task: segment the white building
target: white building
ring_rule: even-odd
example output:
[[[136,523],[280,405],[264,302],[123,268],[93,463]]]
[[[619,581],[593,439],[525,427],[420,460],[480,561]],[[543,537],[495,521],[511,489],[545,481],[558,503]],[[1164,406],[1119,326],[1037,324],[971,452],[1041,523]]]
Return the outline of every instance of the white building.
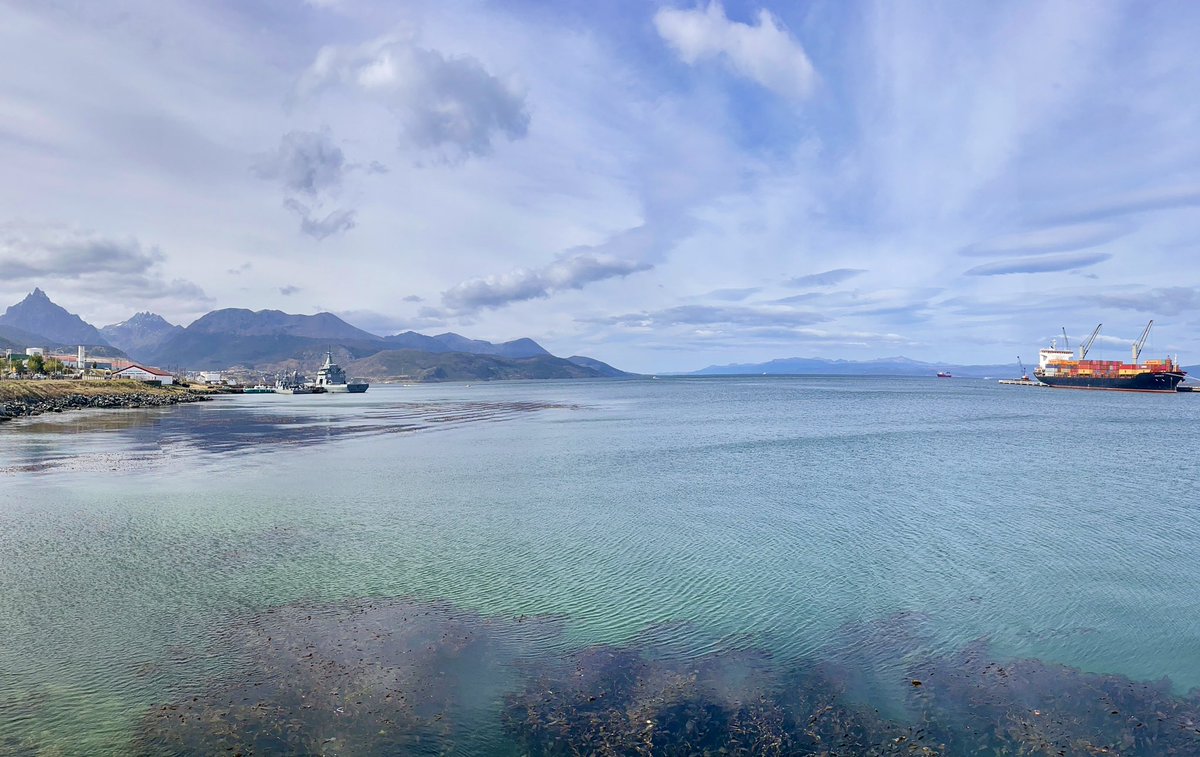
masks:
[[[111,378],[118,379],[130,379],[149,382],[154,381],[160,382],[163,386],[173,384],[173,378],[172,374],[153,368],[145,367],[134,364],[113,373]]]
[[[30,347],[25,350],[25,355],[31,357],[36,355],[44,357],[45,353],[44,348],[40,348]]]
[[[215,371],[202,371],[198,373],[199,382],[207,384],[220,384],[223,380],[221,372]]]

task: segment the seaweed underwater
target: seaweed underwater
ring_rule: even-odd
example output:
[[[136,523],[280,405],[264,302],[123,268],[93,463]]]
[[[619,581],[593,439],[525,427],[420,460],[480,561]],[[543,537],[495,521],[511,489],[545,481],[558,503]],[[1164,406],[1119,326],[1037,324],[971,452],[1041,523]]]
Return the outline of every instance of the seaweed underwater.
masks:
[[[1034,659],[1001,660],[981,641],[944,653],[919,633],[925,619],[908,613],[849,627],[812,660],[778,660],[765,650],[748,647],[683,658],[647,636],[619,645],[597,645],[565,652],[563,623],[557,619],[491,618],[438,602],[384,601],[285,607],[255,617],[229,637],[247,663],[239,670],[144,716],[134,752],[185,754],[336,754],[719,755],[1200,755],[1200,692],[1174,694],[1168,681],[1136,682],[1123,676],[1097,674]]]

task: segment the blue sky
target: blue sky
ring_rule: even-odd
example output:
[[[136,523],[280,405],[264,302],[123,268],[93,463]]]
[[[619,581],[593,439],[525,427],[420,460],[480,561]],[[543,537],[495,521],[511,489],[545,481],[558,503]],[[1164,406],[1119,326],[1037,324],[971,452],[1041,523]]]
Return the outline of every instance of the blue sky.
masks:
[[[369,2],[358,0],[186,3],[0,2],[0,302],[13,302],[35,286],[94,323],[109,323],[148,308],[182,324],[217,306],[331,311],[377,333],[454,330],[478,338],[534,337],[558,354],[586,353],[632,370],[663,371],[794,356],[866,358],[901,354],[935,361],[998,362],[1027,357],[1064,326],[1076,337],[1105,322],[1103,349],[1121,357],[1149,318],[1157,320],[1150,350],[1200,360],[1200,285],[1195,248],[1200,235],[1200,5],[1193,3],[940,3]]]

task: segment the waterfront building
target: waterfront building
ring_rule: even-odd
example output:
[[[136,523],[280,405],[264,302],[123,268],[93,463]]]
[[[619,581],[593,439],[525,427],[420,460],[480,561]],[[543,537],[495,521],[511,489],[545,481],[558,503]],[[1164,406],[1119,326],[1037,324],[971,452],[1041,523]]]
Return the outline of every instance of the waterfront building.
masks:
[[[169,373],[156,368],[146,367],[135,364],[132,364],[127,367],[112,373],[112,378],[117,379],[130,379],[148,382],[157,382],[163,385],[169,385],[174,383],[173,375]]]

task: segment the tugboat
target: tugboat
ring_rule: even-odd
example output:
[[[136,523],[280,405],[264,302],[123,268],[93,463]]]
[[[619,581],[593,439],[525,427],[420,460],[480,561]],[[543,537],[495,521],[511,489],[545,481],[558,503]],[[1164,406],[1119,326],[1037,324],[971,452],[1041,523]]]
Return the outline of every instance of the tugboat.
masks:
[[[1006,385],[1025,386],[1048,388],[1049,385],[1040,382],[1030,378],[1019,356],[1018,357],[1018,363],[1021,369],[1021,379],[1000,379],[998,383]]]
[[[369,387],[369,383],[361,381],[347,381],[345,371],[333,361],[331,351],[327,351],[325,363],[318,369],[317,378],[306,385],[322,391],[332,393],[365,393]]]
[[[1073,351],[1057,348],[1053,340],[1050,347],[1040,350],[1039,366],[1034,372],[1035,377],[1043,383],[1058,388],[1151,392],[1175,392],[1187,373],[1181,369],[1177,359],[1151,360],[1139,363],[1140,356],[1153,324],[1151,319],[1138,340],[1132,345],[1132,362],[1087,360],[1087,353],[1100,332],[1101,323],[1080,348],[1077,360]]]

